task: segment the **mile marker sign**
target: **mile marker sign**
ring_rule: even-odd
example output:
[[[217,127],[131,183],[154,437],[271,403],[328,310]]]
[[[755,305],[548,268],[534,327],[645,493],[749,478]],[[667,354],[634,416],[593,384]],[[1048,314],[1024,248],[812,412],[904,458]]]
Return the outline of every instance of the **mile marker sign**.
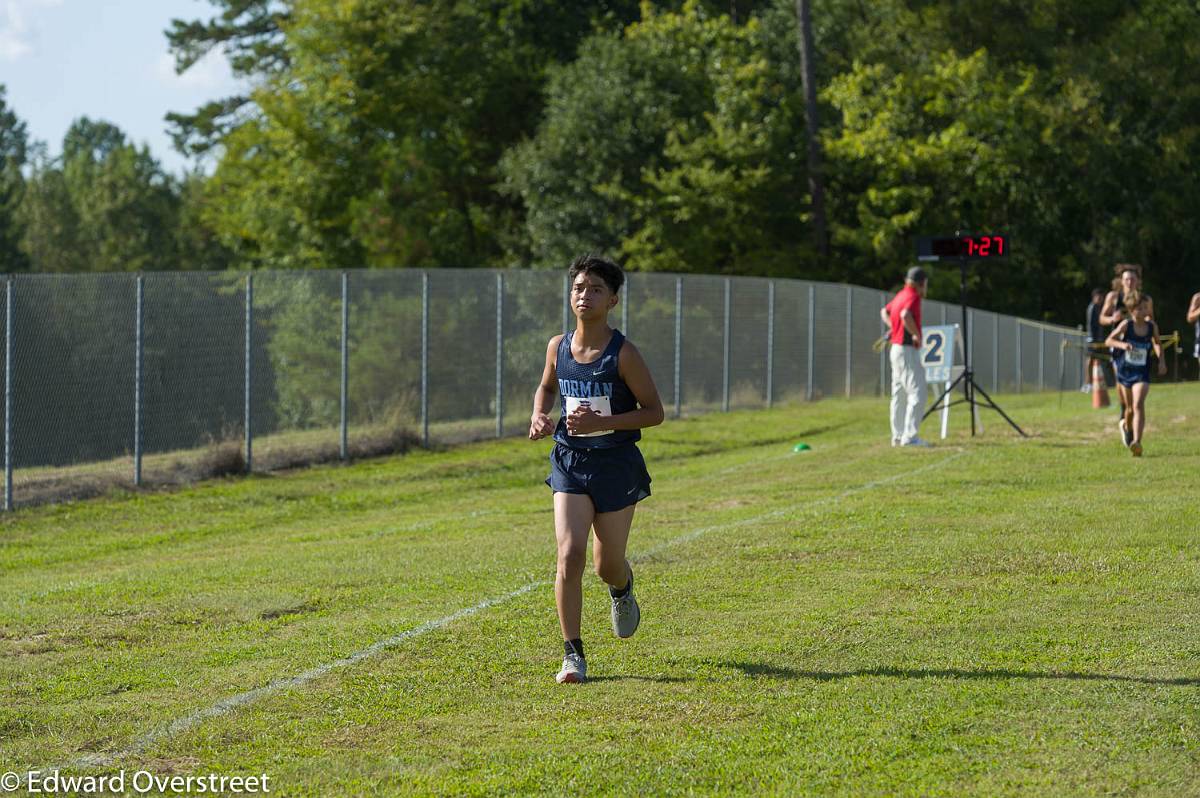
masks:
[[[926,382],[931,383],[950,382],[954,356],[953,358],[956,325],[926,326],[923,330],[923,345],[921,353],[921,360],[926,372]]]

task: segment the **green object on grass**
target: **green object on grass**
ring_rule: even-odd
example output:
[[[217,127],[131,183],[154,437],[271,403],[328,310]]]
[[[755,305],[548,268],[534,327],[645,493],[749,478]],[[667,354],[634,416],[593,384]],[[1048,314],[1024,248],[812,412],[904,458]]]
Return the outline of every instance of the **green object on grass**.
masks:
[[[800,442],[793,447],[793,451],[796,452],[810,451],[811,447],[806,443]]]

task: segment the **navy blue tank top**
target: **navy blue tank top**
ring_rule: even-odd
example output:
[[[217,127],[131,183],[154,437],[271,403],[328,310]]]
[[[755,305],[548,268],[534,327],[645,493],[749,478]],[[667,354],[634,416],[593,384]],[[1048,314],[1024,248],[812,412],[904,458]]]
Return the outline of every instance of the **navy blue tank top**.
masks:
[[[611,448],[633,443],[640,439],[640,430],[618,430],[583,436],[574,436],[567,433],[565,417],[578,403],[586,403],[606,415],[617,415],[635,410],[638,406],[636,399],[618,373],[618,356],[625,339],[620,330],[614,330],[611,339],[600,357],[591,363],[577,363],[571,352],[573,330],[564,334],[558,347],[556,358],[556,372],[559,388],[561,413],[553,438],[559,443],[573,448],[584,449]]]
[[[1118,369],[1123,373],[1149,373],[1148,359],[1153,347],[1153,338],[1156,333],[1156,326],[1154,322],[1149,322],[1146,335],[1137,335],[1134,329],[1134,325],[1131,321],[1127,326],[1122,339],[1133,346],[1133,351],[1117,350],[1122,353],[1118,363]]]

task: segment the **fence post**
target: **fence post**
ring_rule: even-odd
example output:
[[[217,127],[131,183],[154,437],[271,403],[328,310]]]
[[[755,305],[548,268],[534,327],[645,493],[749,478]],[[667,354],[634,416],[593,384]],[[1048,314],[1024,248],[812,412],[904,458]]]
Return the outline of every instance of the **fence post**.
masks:
[[[423,271],[421,301],[422,307],[421,330],[421,345],[420,408],[422,428],[422,447],[429,448],[429,427],[428,404],[429,384],[428,373],[429,329],[429,276],[427,271]]]
[[[730,362],[731,348],[731,279],[726,277],[724,283],[724,313],[723,336],[723,389],[722,408],[723,412],[728,412],[730,408],[730,376],[731,366]]]
[[[677,277],[676,281],[674,345],[674,372],[673,379],[675,414],[677,418],[681,416],[681,384],[682,312],[683,285],[681,277]]]
[[[1038,346],[1039,344],[1038,365],[1038,369],[1039,391],[1044,391],[1044,376],[1045,328],[1039,325]]]
[[[504,326],[503,322],[504,306],[504,282],[503,273],[498,272],[496,276],[496,394],[495,402],[496,408],[496,438],[503,438],[503,368],[504,346]]]
[[[993,354],[992,387],[993,393],[999,393],[999,387],[998,378],[999,370],[998,364],[999,360],[999,323],[998,325],[999,314],[993,313]]]
[[[4,509],[10,512],[13,508],[13,490],[12,415],[13,397],[12,393],[14,309],[14,295],[13,278],[9,275],[6,279],[5,391],[4,426],[4,452],[5,466]]]
[[[1023,388],[1022,367],[1023,356],[1022,337],[1021,332],[1022,328],[1021,323],[1019,318],[1015,319],[1016,335],[1016,349],[1015,356],[1017,393],[1021,393]]]
[[[814,344],[815,324],[815,286],[810,283],[808,294],[807,354],[807,377],[806,400],[812,401],[814,397],[814,358],[815,348]]]
[[[886,360],[889,344],[886,338],[884,343],[880,350],[879,360],[880,374],[879,391],[879,396],[883,397],[888,395],[888,389],[886,377]],[[881,292],[880,297],[880,310],[882,311],[886,308],[889,298],[886,293]]]
[[[771,280],[768,284],[767,344],[766,394],[766,406],[771,409],[773,403],[773,380],[775,308],[775,281]]]
[[[252,472],[252,398],[252,334],[253,312],[253,274],[247,274],[246,281],[245,328],[244,339],[245,343],[244,358],[245,373],[244,378],[244,396],[245,468],[247,474]]]
[[[629,310],[630,288],[630,280],[627,274],[624,287],[625,292],[624,299],[621,303],[621,319],[621,331],[626,338],[630,337],[629,326]]]
[[[845,389],[846,397],[850,398],[852,394],[852,351],[853,329],[852,325],[853,317],[853,287],[847,284],[846,289],[846,301],[847,305],[846,320],[846,353],[845,360],[846,370]]]
[[[341,343],[340,352],[341,362],[340,385],[340,457],[343,461],[348,459],[348,345],[349,323],[349,274],[344,269],[341,276],[342,305],[341,310]]]
[[[135,358],[134,417],[134,485],[139,488],[142,483],[143,435],[143,390],[144,378],[143,374],[144,332],[144,275],[138,274],[135,280],[136,292],[135,315]]]
[[[564,274],[563,281],[563,310],[562,329],[564,334],[569,331],[571,314],[570,297],[570,284],[569,277]]]

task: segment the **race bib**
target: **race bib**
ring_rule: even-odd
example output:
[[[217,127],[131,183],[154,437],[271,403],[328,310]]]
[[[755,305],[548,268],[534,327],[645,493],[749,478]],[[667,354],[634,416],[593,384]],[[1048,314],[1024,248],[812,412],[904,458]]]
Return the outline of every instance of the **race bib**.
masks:
[[[1126,352],[1124,358],[1126,363],[1132,366],[1141,366],[1146,365],[1147,361],[1148,349],[1134,348]]]
[[[580,407],[587,407],[602,416],[608,417],[612,416],[611,401],[608,396],[601,395],[592,397],[565,397],[566,411],[568,415]],[[595,432],[573,435],[571,437],[594,437],[612,434],[615,430],[600,430]]]

